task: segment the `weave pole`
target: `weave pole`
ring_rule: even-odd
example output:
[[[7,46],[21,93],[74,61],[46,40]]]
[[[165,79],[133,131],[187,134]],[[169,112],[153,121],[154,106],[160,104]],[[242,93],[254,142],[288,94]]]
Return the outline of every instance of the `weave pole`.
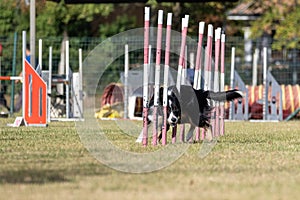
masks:
[[[66,118],[70,118],[70,97],[69,99],[70,93],[70,71],[69,54],[69,40],[67,40],[65,44],[66,46],[66,52],[65,50],[66,56],[65,54],[66,58],[66,63],[65,61],[66,69],[66,83],[67,81],[66,88]]]
[[[186,73],[184,68],[186,67],[184,63],[185,61],[185,56],[186,40],[188,24],[189,19],[189,15],[185,15],[185,18],[182,19],[182,26],[181,41],[181,45],[179,59],[177,76],[177,80],[176,85],[177,89],[179,92],[180,94],[180,85],[185,82],[186,78]],[[183,142],[184,142],[184,124],[180,124],[180,141]],[[176,129],[176,127],[174,127],[173,130],[174,131],[172,135],[172,142],[175,143],[176,141],[176,133],[174,129]]]
[[[180,93],[180,85],[185,85],[186,81],[187,71],[187,54],[186,37],[186,33],[188,32],[183,29],[187,29],[187,24],[186,24],[189,16],[187,15],[184,16],[186,17],[182,19],[182,40],[185,42],[183,55],[182,60],[181,76],[180,80],[179,91]],[[184,142],[185,140],[185,126],[184,124],[180,124],[180,142]]]
[[[210,23],[208,26],[207,44],[206,49],[204,72],[204,90],[208,90],[212,89],[211,86],[211,72],[212,54],[212,49],[213,31],[213,27]],[[202,133],[202,139],[206,138],[205,137],[205,131],[203,128]]]
[[[199,22],[199,26],[198,41],[196,59],[195,70],[194,75],[193,88],[198,90],[199,89],[201,88],[201,79],[202,59],[202,46],[203,36],[204,32],[205,22]],[[200,137],[200,129],[201,128],[197,127],[195,129],[195,140],[198,141],[199,141]]]
[[[167,20],[166,36],[165,53],[165,58],[164,73],[163,92],[163,118],[162,137],[162,145],[166,145],[167,141],[167,98],[168,87],[169,83],[168,84],[169,73],[169,69],[170,51],[170,47],[171,33],[172,17],[172,13],[168,13]]]
[[[214,87],[214,92],[219,92],[219,68],[220,50],[220,46],[221,32],[221,28],[217,28],[215,31],[215,63],[214,80],[213,79]],[[214,126],[212,130],[213,132],[213,136],[219,136],[220,132],[219,123],[219,102],[217,101],[214,102],[215,106],[214,111],[215,117],[212,122],[213,126]]]
[[[148,66],[149,62],[148,58],[149,54],[149,35],[150,15],[150,9],[149,7],[145,7],[144,14],[144,53],[143,80],[143,138],[142,142],[143,146],[146,146],[148,142],[148,118],[147,120],[148,115],[148,111],[149,107],[148,102],[149,104],[148,95]]]
[[[39,49],[38,47],[39,52],[38,61],[38,65],[40,66],[40,70],[42,70],[42,39],[39,39],[39,44],[38,42],[39,46]]]
[[[128,80],[129,64],[129,59],[128,44],[125,44],[125,55],[124,62],[125,60],[124,65],[124,98],[125,96],[124,103],[124,119],[128,119]]]
[[[48,113],[47,117],[47,121],[50,122],[51,122],[51,98],[52,82],[52,46],[50,46],[49,49],[49,61],[48,72],[49,70],[48,78],[49,76],[48,81],[48,85],[47,92],[48,96],[47,101],[48,99],[48,105],[47,109],[48,109],[47,113]]]
[[[160,71],[161,55],[162,35],[163,14],[163,10],[159,10],[158,13],[158,24],[157,35],[156,54],[155,74],[154,97],[154,101],[153,118],[153,134],[152,143],[153,145],[157,145],[158,125],[158,119],[157,121],[158,115],[157,111],[158,109],[159,101],[159,97],[160,77]]]
[[[234,78],[235,62],[235,47],[232,47],[231,54],[231,66],[230,81],[230,85],[231,89],[234,89],[235,85],[234,84]],[[232,100],[230,103],[229,118],[231,120],[235,119],[234,118],[234,109],[235,111],[234,103]]]
[[[263,94],[263,120],[267,120],[268,118],[269,111],[268,98],[268,92],[269,86],[267,74],[268,73],[267,70],[268,61],[267,58],[267,47],[264,47],[263,50],[263,83],[264,87]]]
[[[183,24],[182,31],[183,29],[182,33],[182,37],[184,41],[184,52],[182,60],[182,66],[181,81],[181,85],[183,85],[187,84],[187,60],[188,62],[187,53],[187,47],[186,42],[187,32],[189,17],[189,15],[185,15],[185,18],[182,19],[182,26]]]
[[[185,15],[185,18],[182,18],[182,24],[181,41],[181,45],[179,59],[178,66],[177,79],[176,86],[179,92],[180,92],[180,86],[183,82],[185,77],[184,78],[185,74],[183,69],[185,66],[184,64],[185,60],[185,56],[186,40],[188,24],[189,16],[187,15]]]
[[[224,91],[225,89],[225,34],[221,34],[221,47],[220,70],[220,91]],[[225,124],[224,123],[225,115],[225,111],[224,102],[220,102],[220,135],[224,135]]]

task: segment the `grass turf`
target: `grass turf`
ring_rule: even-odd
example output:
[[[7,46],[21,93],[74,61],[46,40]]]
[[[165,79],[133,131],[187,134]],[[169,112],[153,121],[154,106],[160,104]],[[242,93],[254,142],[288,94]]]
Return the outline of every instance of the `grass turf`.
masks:
[[[47,128],[29,127],[12,128],[5,125],[14,119],[0,119],[0,199],[131,199],[228,199],[297,199],[299,195],[300,175],[300,121],[273,123],[226,122],[226,135],[220,138],[217,144],[207,157],[201,159],[198,155],[201,144],[192,144],[180,159],[164,169],[152,173],[136,174],[122,173],[106,167],[90,155],[81,142],[73,122],[51,122]],[[113,121],[104,121],[104,125],[109,139],[114,143],[122,148],[139,152],[150,151],[163,147],[150,147],[144,148],[134,142],[133,138],[123,134],[116,127]]]

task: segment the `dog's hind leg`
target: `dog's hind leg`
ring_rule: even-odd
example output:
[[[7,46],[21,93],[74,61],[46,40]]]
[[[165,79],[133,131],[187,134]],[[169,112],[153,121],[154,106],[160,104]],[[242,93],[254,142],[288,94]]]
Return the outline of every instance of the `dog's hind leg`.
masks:
[[[193,142],[193,135],[195,128],[195,126],[191,125],[187,135],[186,138],[186,142],[194,143]]]

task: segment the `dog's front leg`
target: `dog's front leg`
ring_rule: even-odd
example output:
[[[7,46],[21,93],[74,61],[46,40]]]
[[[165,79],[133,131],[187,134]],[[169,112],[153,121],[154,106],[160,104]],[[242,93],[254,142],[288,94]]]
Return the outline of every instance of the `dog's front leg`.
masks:
[[[162,138],[163,129],[167,129],[165,131],[167,135],[167,133],[170,128],[170,126],[167,122],[166,127],[162,126],[160,130],[160,133],[158,137],[158,141],[160,142]]]
[[[193,141],[193,135],[195,128],[195,126],[191,124],[190,128],[186,137],[186,141],[192,143]]]

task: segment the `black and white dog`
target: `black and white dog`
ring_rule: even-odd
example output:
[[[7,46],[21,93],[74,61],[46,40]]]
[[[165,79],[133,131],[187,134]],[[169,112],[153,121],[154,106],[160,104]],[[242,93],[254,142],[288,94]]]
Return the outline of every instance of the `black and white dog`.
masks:
[[[238,98],[242,98],[243,96],[242,92],[237,90],[232,90],[217,92],[210,91],[206,91],[201,89],[197,90],[190,85],[181,85],[179,89],[175,86],[171,86],[168,88],[167,101],[167,125],[166,129],[169,130],[170,126],[174,127],[178,124],[185,124],[187,123],[191,125],[188,133],[186,139],[187,142],[192,138],[195,127],[205,128],[206,130],[211,128],[210,122],[211,116],[211,112],[213,108],[211,105],[210,100],[221,102],[230,101]],[[160,88],[159,95],[159,102],[158,115],[162,116],[163,88]],[[154,103],[153,96],[149,103],[150,110],[148,118],[148,124],[150,124],[152,120],[151,111],[153,108],[153,101]],[[161,139],[161,133],[158,138]],[[142,136],[141,134],[138,139]]]

